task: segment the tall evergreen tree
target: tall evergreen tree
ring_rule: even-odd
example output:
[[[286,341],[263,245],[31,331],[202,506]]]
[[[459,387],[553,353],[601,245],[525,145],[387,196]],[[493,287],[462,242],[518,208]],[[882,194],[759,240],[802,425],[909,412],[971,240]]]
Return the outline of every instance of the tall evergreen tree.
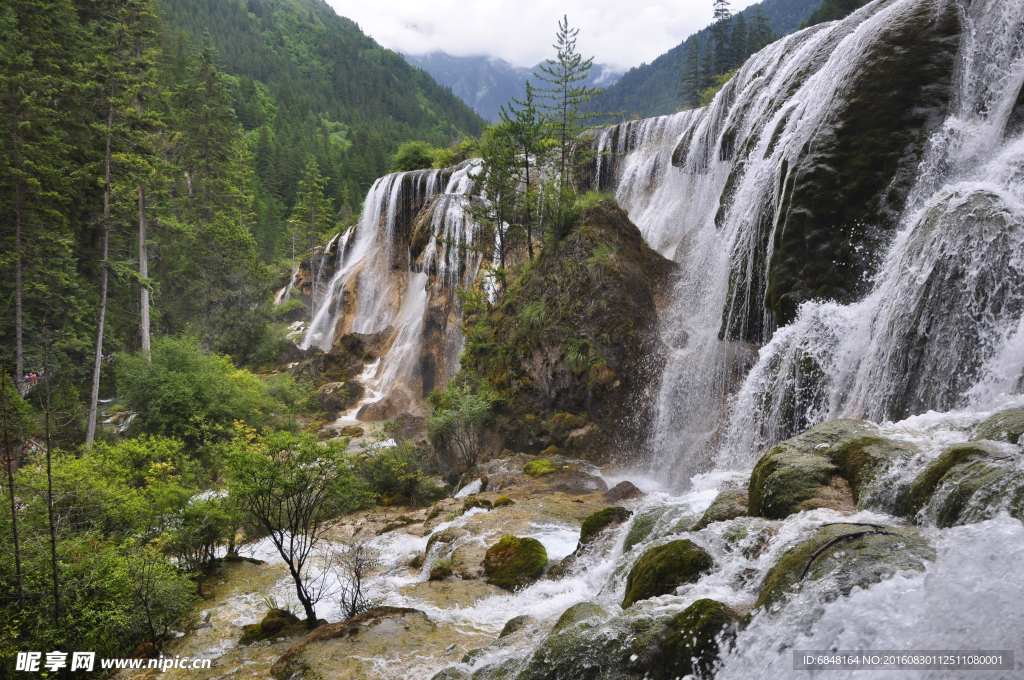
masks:
[[[515,159],[522,171],[521,181],[523,186],[520,206],[522,223],[524,228],[529,259],[533,260],[533,229],[536,211],[535,207],[537,196],[536,185],[539,180],[537,161],[543,150],[544,126],[535,101],[535,91],[528,79],[525,86],[526,94],[522,100],[512,98],[516,108],[511,112],[503,106],[500,112],[501,119],[508,127],[508,134],[515,148]]]
[[[729,65],[732,54],[730,43],[732,32],[732,17],[729,0],[715,0],[714,5],[713,23],[711,33],[714,43],[714,58],[712,75],[722,75],[729,69]]]

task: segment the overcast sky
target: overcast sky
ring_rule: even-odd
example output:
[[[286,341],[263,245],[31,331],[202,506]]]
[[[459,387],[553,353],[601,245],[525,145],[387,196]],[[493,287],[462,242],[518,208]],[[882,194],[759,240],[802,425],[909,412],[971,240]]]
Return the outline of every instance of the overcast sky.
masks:
[[[580,29],[577,46],[580,53],[622,71],[654,59],[678,44],[686,37],[710,23],[712,16],[712,0],[656,0],[633,2],[626,0],[457,0],[326,0],[338,13],[357,22],[363,30],[385,47],[408,54],[423,54],[439,50],[458,56],[486,55],[499,57],[516,65],[530,67],[555,54],[552,48],[558,20],[567,13],[570,25]],[[732,0],[733,11],[745,8],[756,0]]]

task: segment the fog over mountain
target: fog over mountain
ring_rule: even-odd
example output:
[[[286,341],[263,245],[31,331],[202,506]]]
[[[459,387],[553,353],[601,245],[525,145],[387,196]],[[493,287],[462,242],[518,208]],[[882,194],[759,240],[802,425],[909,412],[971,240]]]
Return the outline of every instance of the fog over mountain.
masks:
[[[500,107],[510,102],[513,97],[520,98],[525,94],[525,83],[528,78],[537,79],[532,77],[532,73],[539,70],[539,64],[533,68],[519,67],[499,58],[482,55],[459,57],[439,51],[424,55],[403,55],[408,62],[424,70],[439,82],[450,87],[456,95],[483,117],[495,123],[498,119]],[[619,80],[622,74],[602,64],[595,64],[585,84],[601,87],[609,87]]]

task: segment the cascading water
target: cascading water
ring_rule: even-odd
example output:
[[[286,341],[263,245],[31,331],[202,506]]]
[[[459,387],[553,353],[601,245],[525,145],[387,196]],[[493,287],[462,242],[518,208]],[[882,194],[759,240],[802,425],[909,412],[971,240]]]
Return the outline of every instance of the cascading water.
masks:
[[[428,170],[391,174],[376,181],[368,193],[358,225],[329,242],[323,257],[333,257],[335,271],[323,294],[313,297],[313,320],[300,346],[329,350],[335,338],[347,333],[373,334],[392,329],[395,334],[377,373],[370,380],[373,393],[386,396],[401,382],[406,392],[400,405],[412,408],[436,383],[457,371],[462,339],[458,321],[458,306],[445,298],[454,298],[456,286],[470,287],[477,276],[483,255],[473,248],[479,227],[466,208],[473,199],[477,162],[469,161],[453,170]],[[432,352],[425,366],[420,355],[424,344],[424,318],[433,312],[441,317],[441,337],[433,339]]]

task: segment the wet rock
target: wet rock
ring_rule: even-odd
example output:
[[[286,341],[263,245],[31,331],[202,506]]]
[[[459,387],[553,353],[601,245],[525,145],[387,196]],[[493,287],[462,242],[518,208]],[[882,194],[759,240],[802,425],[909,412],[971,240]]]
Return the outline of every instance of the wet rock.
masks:
[[[652,669],[656,680],[671,680],[685,676],[694,676],[698,678],[713,678],[714,667],[720,656],[720,644],[731,642],[735,635],[736,624],[740,618],[738,613],[720,602],[710,599],[702,599],[695,602],[673,618],[666,624],[656,661]]]
[[[401,633],[432,632],[436,627],[422,611],[410,608],[384,606],[371,609],[345,621],[324,625],[309,633],[302,641],[285,651],[270,669],[270,675],[280,680],[285,680],[302,671],[307,661],[306,657],[322,644],[345,640],[354,640],[361,645],[370,645],[371,649],[382,651],[395,643],[396,635]]]
[[[608,614],[601,606],[588,602],[583,602],[572,606],[562,614],[553,627],[551,633],[555,634],[560,632],[568,627],[582,622],[594,619],[604,620],[608,618]]]
[[[972,442],[950,446],[946,449],[934,460],[925,469],[914,481],[911,486],[906,501],[909,507],[909,514],[914,515],[922,509],[951,470],[969,461],[1004,457],[1005,454],[998,447],[982,442]]]
[[[431,569],[428,578],[429,581],[441,581],[452,576],[454,572],[451,560],[438,560]]]
[[[493,501],[493,508],[499,508],[514,505],[515,503],[507,496],[502,496]]]
[[[603,509],[589,516],[583,523],[581,528],[580,545],[586,544],[595,539],[599,533],[609,527],[616,526],[626,521],[633,514],[629,511],[622,507],[615,506]]]
[[[534,651],[530,658],[520,668],[506,667],[510,674],[479,675],[482,678],[515,678],[519,680],[595,680],[607,678],[642,678],[649,675],[664,622],[652,617],[634,617],[620,616],[602,621],[597,617],[553,631]]]
[[[515,617],[506,622],[498,638],[504,638],[518,631],[527,625],[534,622],[533,618],[527,615],[522,615]]]
[[[362,427],[354,426],[347,426],[340,429],[339,432],[339,436],[346,437],[359,437],[364,434],[364,430]]]
[[[260,641],[277,637],[284,637],[292,635],[301,635],[306,633],[307,629],[300,619],[286,610],[278,609],[271,609],[259,624],[243,626],[243,634],[239,641],[239,645],[247,645]]]
[[[451,667],[444,669],[432,676],[431,680],[463,680],[469,676],[464,672],[455,667]]]
[[[474,495],[467,498],[463,503],[462,509],[464,513],[474,508],[481,508],[489,510],[493,507],[492,502],[486,499],[478,497]]]
[[[623,481],[616,485],[606,492],[605,498],[608,502],[615,503],[625,500],[629,500],[643,497],[644,493],[629,481]]]
[[[317,389],[316,397],[322,411],[329,412],[344,412],[352,409],[364,395],[365,389],[360,383],[354,380],[343,382],[328,382]]]
[[[536,580],[542,575],[548,561],[546,550],[540,542],[531,538],[521,538],[513,536],[505,536],[497,543],[487,549],[483,564],[488,583],[510,591]]]
[[[627,552],[634,546],[644,541],[650,536],[658,522],[667,511],[667,508],[656,508],[638,515],[634,518],[633,523],[624,541],[623,551]]]
[[[784,554],[765,576],[756,606],[770,606],[803,581],[823,581],[827,586],[823,593],[824,600],[831,601],[849,593],[855,585],[864,588],[889,578],[899,571],[924,571],[927,561],[934,561],[936,554],[930,544],[914,529],[862,524],[833,524],[823,526],[810,538]]]
[[[848,419],[839,419],[821,424],[797,436],[780,443],[763,455],[754,468],[749,485],[749,500],[748,511],[751,516],[781,519],[800,511],[821,508],[851,511],[861,499],[862,492],[879,473],[898,459],[913,455],[915,450],[911,445],[881,437],[875,425]]]
[[[456,527],[448,527],[442,531],[431,534],[429,538],[425,551],[426,554],[430,554],[432,546],[436,543],[451,543],[464,533]]]
[[[726,521],[747,515],[748,497],[748,489],[728,489],[719,493],[711,505],[700,519],[688,529],[692,531],[699,531],[714,522]]]
[[[1024,431],[1024,408],[1014,408],[997,413],[985,420],[976,427],[971,439],[975,441],[985,439],[995,441],[1004,441],[1015,444],[1020,443],[1020,439]]]
[[[624,609],[638,601],[674,592],[677,587],[683,584],[696,582],[705,573],[711,570],[715,563],[708,553],[689,540],[678,540],[651,549],[644,554],[633,567],[627,579],[626,590],[622,605]]]
[[[587,422],[586,416],[578,416],[571,413],[557,413],[553,416],[552,423],[551,433],[556,436],[562,436],[573,430],[581,429]]]
[[[599,427],[593,423],[589,423],[582,427],[571,431],[566,438],[565,448],[573,455],[589,458],[599,458],[606,444],[606,437]]]

